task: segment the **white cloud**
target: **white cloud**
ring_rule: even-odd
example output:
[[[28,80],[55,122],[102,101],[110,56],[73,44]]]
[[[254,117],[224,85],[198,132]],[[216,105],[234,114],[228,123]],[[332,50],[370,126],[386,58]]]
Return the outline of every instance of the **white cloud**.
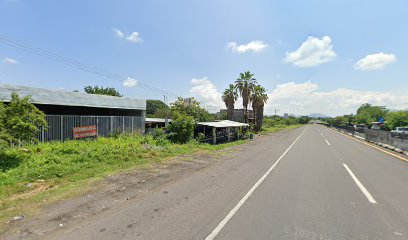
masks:
[[[133,32],[128,36],[127,35],[126,40],[132,42],[140,42],[144,41],[140,38],[140,34],[137,32]]]
[[[127,41],[136,43],[141,42],[144,40],[140,37],[140,33],[138,32],[132,32],[130,35],[126,36],[125,35],[122,31],[116,28],[113,28],[113,30],[116,36],[121,39],[125,39]]]
[[[363,91],[344,88],[337,89],[330,91],[320,91],[318,84],[309,81],[302,83],[298,83],[290,82],[278,85],[273,90],[268,92],[269,99],[265,107],[265,114],[273,115],[276,108],[279,114],[287,113],[301,115],[307,115],[313,113],[320,113],[332,116],[354,113],[361,104],[368,103],[384,106],[393,109],[408,109],[408,94],[403,95],[399,95],[390,92],[368,91]],[[193,86],[189,91],[190,95],[198,100],[211,112],[215,112],[219,109],[225,109],[225,106],[221,98],[222,94],[210,80],[205,77],[200,79],[192,79],[191,82]],[[235,104],[235,108],[242,108],[242,100],[240,97]]]
[[[118,29],[114,28],[113,29],[114,32],[118,38],[123,39],[125,36],[123,32]]]
[[[3,63],[8,64],[18,64],[19,62],[15,59],[9,57],[5,57],[3,60]]]
[[[237,53],[256,52],[260,52],[265,49],[268,45],[262,41],[252,41],[247,44],[239,45],[235,42],[228,42],[226,48],[231,50],[233,53]]]
[[[135,79],[128,77],[127,79],[123,81],[123,86],[126,87],[133,87],[137,85],[138,81]]]
[[[354,113],[359,106],[364,103],[369,103],[395,109],[408,109],[408,95],[397,95],[393,93],[383,92],[351,90],[353,89],[342,88],[331,91],[318,91],[319,86],[316,84],[308,81],[304,83],[299,83],[290,82],[278,85],[274,90],[269,93],[269,100],[265,110],[266,114],[273,114],[276,107],[280,114],[287,113],[306,115],[312,113],[321,113],[333,116]]]
[[[217,111],[222,108],[225,108],[224,104],[222,100],[222,94],[218,91],[216,86],[209,80],[205,76],[204,78],[198,79],[192,79],[191,82],[193,86],[189,91],[190,95],[191,96],[195,98],[205,106],[209,111],[213,112]]]
[[[390,64],[396,61],[396,56],[393,54],[386,54],[382,52],[374,54],[371,54],[366,56],[358,61],[357,62],[354,67],[358,70],[366,71],[383,69],[386,65]]]
[[[333,50],[332,40],[329,36],[325,36],[321,39],[310,36],[306,41],[302,43],[300,47],[296,50],[291,52],[286,52],[286,57],[284,61],[287,63],[291,63],[298,67],[314,67],[331,61],[336,57],[336,53]]]

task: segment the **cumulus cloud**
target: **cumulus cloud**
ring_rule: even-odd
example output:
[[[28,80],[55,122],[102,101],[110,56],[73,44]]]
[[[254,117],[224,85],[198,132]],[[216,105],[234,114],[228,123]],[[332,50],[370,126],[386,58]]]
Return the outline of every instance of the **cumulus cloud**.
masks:
[[[116,36],[121,39],[125,39],[127,41],[136,43],[141,42],[144,40],[140,37],[140,33],[138,32],[132,32],[130,35],[126,36],[125,35],[122,31],[116,28],[113,28],[113,30]]]
[[[300,47],[296,50],[291,52],[287,52],[285,60],[286,63],[290,63],[298,67],[306,68],[307,67],[314,67],[332,61],[336,57],[336,53],[333,50],[332,40],[329,36],[325,36],[321,39],[314,37],[310,36],[306,41],[302,43]]]
[[[265,112],[272,115],[276,107],[280,113],[285,113],[285,112],[294,114],[305,115],[312,113],[320,113],[327,114],[331,116],[354,113],[359,106],[364,103],[369,103],[395,109],[408,109],[408,95],[397,95],[393,93],[383,92],[351,90],[353,89],[342,88],[331,91],[319,91],[319,86],[316,84],[309,81],[303,83],[298,83],[290,82],[278,85],[274,90],[269,93],[269,101],[265,108]]]
[[[238,45],[236,42],[228,42],[226,48],[231,50],[233,53],[237,53],[256,52],[260,52],[264,50],[268,45],[262,41],[252,41],[247,44]]]
[[[9,57],[5,57],[2,62],[6,64],[18,64],[19,62],[15,59]]]
[[[366,71],[383,69],[386,65],[390,64],[396,61],[396,56],[393,54],[386,54],[382,52],[374,54],[371,54],[366,56],[358,61],[357,62],[354,67],[358,70]]]
[[[137,32],[133,32],[128,36],[127,35],[126,40],[132,42],[141,42],[143,41],[140,36],[141,35]]]
[[[269,99],[265,107],[265,114],[273,115],[276,108],[280,114],[287,113],[301,115],[308,115],[312,113],[320,113],[332,116],[354,113],[358,107],[365,103],[372,103],[370,104],[385,106],[392,109],[408,109],[408,95],[396,95],[395,93],[374,91],[362,91],[345,88],[341,88],[329,91],[323,91],[319,90],[319,85],[310,81],[302,83],[289,82],[277,85],[276,88],[268,92]],[[221,109],[226,109],[221,97],[223,92],[217,90],[217,86],[206,77],[198,79],[191,79],[192,87],[189,91],[190,95],[194,97],[198,100],[211,112],[215,112]],[[235,108],[242,108],[242,99],[240,98],[235,104]]]
[[[212,112],[214,112],[222,108],[225,108],[224,104],[222,100],[222,94],[218,91],[216,86],[206,77],[202,78],[196,79],[191,80],[192,87],[189,91],[190,95],[194,97],[203,104],[206,108]]]
[[[126,87],[133,87],[137,85],[138,81],[135,79],[128,77],[127,79],[123,81],[123,86]]]

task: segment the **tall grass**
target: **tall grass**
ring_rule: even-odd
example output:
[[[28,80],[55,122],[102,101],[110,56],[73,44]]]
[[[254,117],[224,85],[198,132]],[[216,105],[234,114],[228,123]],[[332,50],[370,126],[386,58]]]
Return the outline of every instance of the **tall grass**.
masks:
[[[155,140],[152,136],[132,135],[121,135],[115,138],[108,138],[102,137],[95,140],[86,140],[74,141],[41,143],[37,145],[24,148],[8,149],[0,155],[0,201],[5,199],[13,195],[23,193],[32,189],[31,183],[39,182],[49,182],[55,185],[62,184],[65,182],[74,182],[98,176],[103,176],[115,171],[159,162],[168,157],[184,154],[191,153],[198,150],[210,150],[223,148],[230,145],[218,145],[214,146],[206,144],[199,144],[195,142],[191,142],[186,144],[177,144],[171,143],[162,139]]]

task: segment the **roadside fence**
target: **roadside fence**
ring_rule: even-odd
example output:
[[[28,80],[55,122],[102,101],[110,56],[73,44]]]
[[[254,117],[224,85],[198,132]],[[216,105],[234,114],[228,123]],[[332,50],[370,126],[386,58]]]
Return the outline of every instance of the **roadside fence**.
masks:
[[[384,144],[404,151],[408,151],[408,134],[392,133],[389,131],[370,129],[362,129],[362,128],[355,130],[353,126],[331,126],[333,127],[342,130],[367,141],[373,142],[379,144]]]
[[[143,134],[145,130],[145,118],[142,116],[88,116],[66,115],[46,115],[45,119],[48,123],[48,127],[44,128],[37,134],[37,138],[40,142],[53,141],[61,141],[74,139],[74,128],[90,126],[96,127],[95,136],[107,136],[116,132],[137,132]]]

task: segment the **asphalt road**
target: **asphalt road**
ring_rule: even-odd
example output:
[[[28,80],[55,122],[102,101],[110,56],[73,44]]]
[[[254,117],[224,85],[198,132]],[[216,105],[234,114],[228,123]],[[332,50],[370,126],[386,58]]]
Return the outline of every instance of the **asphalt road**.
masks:
[[[364,240],[397,239],[408,239],[408,163],[356,141],[322,126],[310,125],[258,143],[236,156],[209,167],[177,182],[168,185],[136,202],[131,201],[112,212],[99,215],[83,225],[61,230],[47,237],[51,239],[232,239],[300,239],[315,240],[360,239]]]

